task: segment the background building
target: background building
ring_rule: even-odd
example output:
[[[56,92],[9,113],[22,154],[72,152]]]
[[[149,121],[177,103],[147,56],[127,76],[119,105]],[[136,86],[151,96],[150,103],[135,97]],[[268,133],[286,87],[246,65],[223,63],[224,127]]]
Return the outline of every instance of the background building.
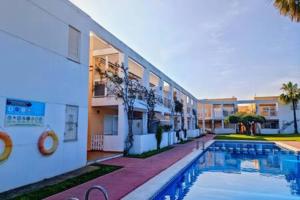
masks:
[[[270,96],[268,97],[256,97],[252,100],[239,100],[235,97],[230,98],[210,99],[205,99],[199,100],[198,107],[198,122],[200,127],[204,130],[211,131],[217,134],[226,133],[236,133],[236,126],[232,124],[225,123],[225,119],[230,115],[237,113],[241,113],[256,114],[264,116],[266,118],[266,122],[261,126],[261,133],[266,134],[289,133],[294,133],[293,118],[293,113],[291,105],[282,104],[279,100],[277,96]],[[297,111],[298,120],[300,116],[299,105]],[[300,125],[299,119],[298,124]]]

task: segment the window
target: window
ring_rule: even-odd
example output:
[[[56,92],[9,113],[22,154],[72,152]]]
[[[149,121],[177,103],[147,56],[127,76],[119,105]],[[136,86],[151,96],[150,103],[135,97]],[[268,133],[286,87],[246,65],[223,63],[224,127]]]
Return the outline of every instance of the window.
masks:
[[[279,127],[279,121],[277,120],[267,120],[266,122],[262,124],[262,128],[265,129],[278,129]]]
[[[70,59],[75,61],[78,62],[80,61],[80,42],[81,34],[78,30],[71,26],[69,26],[69,42],[68,51],[68,55]]]
[[[118,116],[116,115],[105,115],[104,118],[104,135],[117,135],[118,133]]]
[[[217,118],[222,118],[223,116],[222,110],[222,106],[219,104],[213,104],[213,109],[214,117]]]
[[[138,64],[134,61],[130,59],[129,59],[128,63],[129,73],[129,78],[133,79],[140,80],[143,78],[144,74],[144,68],[140,65]]]
[[[227,123],[224,122],[224,128],[233,129],[235,128],[235,124]]]
[[[260,105],[259,106],[259,110],[261,114],[262,115],[266,117],[273,116],[277,116],[277,110],[276,105],[272,104],[262,104]]]
[[[77,140],[77,136],[78,122],[78,116],[79,108],[78,106],[74,106],[68,105],[67,104],[65,113],[66,111],[65,118],[66,116],[65,123],[65,128],[64,137],[64,141],[72,141]]]
[[[214,123],[214,128],[218,129],[216,128],[222,128],[222,121],[220,120],[215,120]]]
[[[154,73],[150,72],[149,81],[149,85],[151,88],[159,86],[160,78],[156,75]]]

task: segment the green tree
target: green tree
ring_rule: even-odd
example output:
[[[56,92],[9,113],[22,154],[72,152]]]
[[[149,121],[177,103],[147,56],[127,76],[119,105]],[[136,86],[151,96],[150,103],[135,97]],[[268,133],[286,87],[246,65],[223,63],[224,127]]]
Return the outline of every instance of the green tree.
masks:
[[[157,143],[157,148],[159,151],[161,143],[162,139],[163,130],[162,126],[158,126],[157,130],[155,135]]]
[[[300,22],[300,0],[275,0],[274,2],[274,6],[278,9],[281,15],[288,16],[290,17],[292,21]]]
[[[109,93],[115,96],[116,99],[121,99],[124,107],[124,110],[127,114],[128,128],[128,132],[127,136],[125,140],[125,145],[124,154],[127,155],[129,154],[129,150],[132,148],[134,140],[133,133],[134,106],[135,101],[137,100],[139,96],[143,96],[145,89],[137,79],[130,78],[129,73],[129,69],[122,63],[120,66],[117,62],[115,65],[114,71],[108,71],[110,70],[104,71],[98,67],[95,68],[95,71],[99,74],[101,78],[106,78],[109,82],[106,87]]]
[[[242,113],[238,113],[233,115],[228,116],[225,120],[225,123],[237,124],[241,124],[246,128],[246,132],[249,134],[251,133],[251,129],[256,126],[254,125],[257,123],[261,124],[265,122],[265,118],[263,116],[259,115],[249,114]]]
[[[280,96],[280,101],[286,104],[292,104],[293,113],[294,123],[294,129],[296,134],[298,133],[297,118],[296,113],[297,105],[300,99],[300,89],[296,83],[288,82],[289,83],[284,83],[281,88],[281,89],[283,92]]]

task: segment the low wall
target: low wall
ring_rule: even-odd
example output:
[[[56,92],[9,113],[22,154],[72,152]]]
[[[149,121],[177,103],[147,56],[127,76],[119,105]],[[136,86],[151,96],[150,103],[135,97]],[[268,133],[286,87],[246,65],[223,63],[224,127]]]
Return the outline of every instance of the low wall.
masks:
[[[187,137],[190,138],[194,138],[200,136],[200,130],[199,129],[195,129],[193,130],[188,130],[187,133]]]
[[[216,134],[227,134],[234,133],[237,131],[235,129],[231,128],[217,128],[212,131]]]
[[[157,148],[157,144],[155,134],[145,134],[143,135],[134,135],[134,142],[133,146],[130,151],[130,154],[141,154],[141,153],[149,151],[154,150]],[[171,145],[175,143],[176,133],[174,132],[164,132],[162,138],[162,139],[160,147],[162,148]]]
[[[261,129],[261,134],[278,134],[279,129]]]
[[[103,150],[106,151],[119,152],[123,152],[124,150],[124,137],[121,135],[104,135],[103,144],[104,142]]]

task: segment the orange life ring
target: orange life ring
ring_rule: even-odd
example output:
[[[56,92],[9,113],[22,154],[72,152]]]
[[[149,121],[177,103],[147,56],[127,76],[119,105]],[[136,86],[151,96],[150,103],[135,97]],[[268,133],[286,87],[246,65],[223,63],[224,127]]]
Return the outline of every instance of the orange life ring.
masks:
[[[5,145],[4,150],[2,154],[0,154],[0,162],[4,161],[4,160],[8,159],[9,156],[12,150],[13,144],[11,139],[9,135],[3,132],[0,132],[0,140],[3,140]]]
[[[47,156],[53,154],[56,150],[58,146],[58,138],[54,131],[47,131],[43,132],[39,139],[38,143],[38,147],[41,154]],[[44,145],[45,141],[47,137],[51,137],[53,141],[52,147],[50,149],[46,149]]]

